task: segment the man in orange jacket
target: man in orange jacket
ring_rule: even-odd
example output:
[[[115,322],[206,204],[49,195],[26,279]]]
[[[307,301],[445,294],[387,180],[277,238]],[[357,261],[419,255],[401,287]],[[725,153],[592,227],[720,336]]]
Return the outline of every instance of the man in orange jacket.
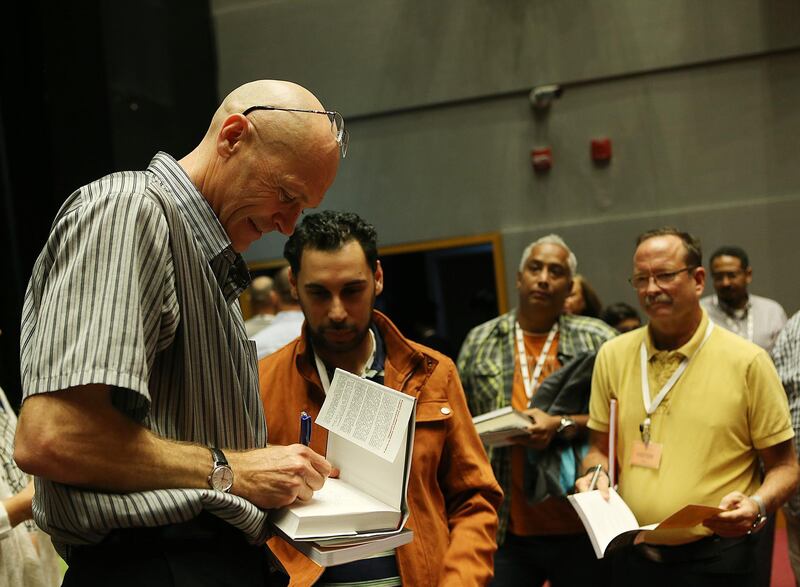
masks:
[[[327,211],[306,217],[286,244],[284,254],[291,266],[291,283],[306,319],[302,336],[259,363],[260,388],[271,443],[292,444],[299,436],[298,415],[302,410],[316,418],[325,397],[325,389],[337,367],[373,380],[417,398],[416,429],[407,499],[410,513],[407,526],[416,532],[413,542],[377,557],[324,570],[276,537],[268,543],[290,574],[292,586],[325,583],[369,584],[426,586],[441,585],[486,585],[492,577],[498,505],[503,497],[471,421],[456,368],[450,358],[406,339],[386,317],[374,309],[375,298],[383,289],[383,272],[377,257],[376,230],[355,214]],[[324,456],[327,443],[327,430],[314,425],[310,447]]]

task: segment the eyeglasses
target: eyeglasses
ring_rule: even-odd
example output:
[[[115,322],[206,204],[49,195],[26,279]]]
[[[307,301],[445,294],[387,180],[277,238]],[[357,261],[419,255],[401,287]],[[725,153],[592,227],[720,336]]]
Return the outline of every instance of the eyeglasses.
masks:
[[[341,157],[345,159],[349,141],[349,133],[345,128],[345,124],[343,116],[339,113],[335,111],[314,110],[294,108],[285,108],[269,106],[256,105],[258,106],[252,106],[243,111],[243,115],[246,116],[250,113],[258,110],[296,112],[320,114],[327,115],[331,122],[331,131],[336,141],[340,148]]]
[[[673,283],[679,274],[685,271],[689,272],[697,268],[696,266],[688,266],[678,270],[670,272],[662,272],[655,274],[646,274],[635,275],[629,278],[628,281],[636,290],[645,290],[648,286],[652,277],[657,287],[663,287],[672,283]]]

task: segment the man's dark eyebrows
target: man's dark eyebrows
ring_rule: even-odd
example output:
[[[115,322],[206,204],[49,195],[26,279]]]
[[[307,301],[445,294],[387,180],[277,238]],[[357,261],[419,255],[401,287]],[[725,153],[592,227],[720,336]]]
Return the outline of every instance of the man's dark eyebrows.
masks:
[[[328,289],[324,286],[320,284],[312,282],[303,285],[303,289],[310,290],[326,290]]]
[[[355,280],[349,281],[342,285],[343,288],[354,286],[366,285],[369,281],[366,279],[359,279]],[[327,286],[317,283],[313,282],[309,282],[304,285],[304,289],[327,290],[328,288]]]
[[[347,282],[342,286],[345,288],[355,286],[367,285],[369,280],[365,279],[357,279],[359,280],[354,280]]]

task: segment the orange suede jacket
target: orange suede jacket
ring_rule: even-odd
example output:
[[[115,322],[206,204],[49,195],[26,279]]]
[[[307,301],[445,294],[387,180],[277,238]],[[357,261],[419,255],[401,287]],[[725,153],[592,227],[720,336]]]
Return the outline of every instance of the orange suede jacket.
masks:
[[[385,316],[376,311],[372,315],[385,344],[385,385],[417,398],[416,425],[410,478],[407,496],[410,514],[407,526],[414,531],[414,541],[397,549],[397,561],[403,584],[416,587],[486,585],[493,576],[493,558],[496,547],[497,509],[502,499],[502,493],[471,420],[455,365],[451,360],[431,349],[407,340]],[[298,442],[299,433],[299,413],[304,410],[315,419],[325,398],[304,330],[303,335],[279,351],[261,360],[259,364],[260,393],[264,404],[270,444],[286,445]],[[267,543],[291,575],[291,585],[312,585],[324,570],[276,536]],[[314,423],[310,447],[324,456],[327,444],[327,431]]]

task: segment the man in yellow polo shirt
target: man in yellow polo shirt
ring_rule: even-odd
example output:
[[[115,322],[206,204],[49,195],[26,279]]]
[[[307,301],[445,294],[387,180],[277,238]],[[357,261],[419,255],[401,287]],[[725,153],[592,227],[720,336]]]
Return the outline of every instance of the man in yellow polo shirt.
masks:
[[[661,521],[688,503],[718,506],[727,510],[693,529],[655,532],[647,536],[647,542],[624,550],[611,558],[615,584],[676,585],[754,585],[754,551],[766,516],[784,503],[798,483],[800,471],[792,442],[793,433],[785,394],[770,358],[761,348],[714,325],[699,304],[705,281],[700,244],[693,236],[669,227],[644,233],[637,241],[631,282],[650,321],[647,326],[620,336],[602,346],[595,365],[590,406],[590,449],[583,463],[587,469],[598,466],[608,470],[609,403],[612,398],[618,402],[617,455],[620,494],[643,525]],[[577,488],[585,491],[590,483],[588,475],[578,479]],[[608,475],[599,475],[598,486],[604,493],[608,486]],[[760,456],[766,466],[763,481],[758,463]]]

